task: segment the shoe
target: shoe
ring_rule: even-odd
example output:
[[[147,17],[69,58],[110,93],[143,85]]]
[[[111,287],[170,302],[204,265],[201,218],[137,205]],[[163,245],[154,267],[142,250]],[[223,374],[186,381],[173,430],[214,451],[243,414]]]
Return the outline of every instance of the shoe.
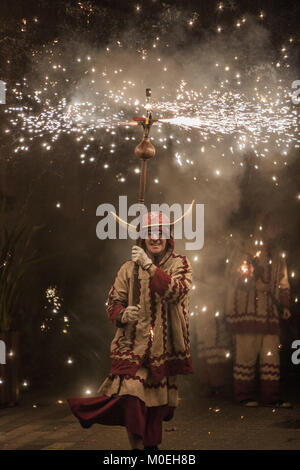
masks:
[[[291,403],[287,401],[281,400],[276,400],[278,401],[274,402],[264,405],[268,407],[279,408],[284,408],[289,409],[293,407],[292,403]]]
[[[243,406],[248,407],[258,407],[259,405],[257,401],[253,400],[243,400],[239,403]]]

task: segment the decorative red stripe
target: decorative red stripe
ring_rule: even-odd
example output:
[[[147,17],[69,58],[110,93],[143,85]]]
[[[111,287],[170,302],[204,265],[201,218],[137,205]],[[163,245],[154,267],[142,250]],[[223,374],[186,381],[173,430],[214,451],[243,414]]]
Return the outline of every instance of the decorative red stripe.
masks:
[[[275,373],[269,372],[262,372],[265,374],[274,378],[270,379],[267,380],[279,380],[280,376],[279,372],[277,373],[273,372]]]
[[[110,319],[112,323],[116,326],[118,326],[117,323],[118,318],[120,313],[124,311],[125,309],[125,307],[121,304],[114,304],[114,305],[111,310],[110,315]]]
[[[252,369],[255,365],[255,364],[251,366],[247,366],[239,363],[237,363],[236,362],[235,367],[237,367],[245,369]]]
[[[140,368],[140,364],[132,361],[131,360],[119,359],[112,359],[111,366],[111,374],[114,375],[123,375],[127,374],[132,375],[134,376],[139,368]]]
[[[234,375],[238,375],[240,378],[240,376],[243,377],[250,377],[254,376],[254,370],[253,373],[250,373],[242,372],[234,370]],[[243,380],[242,378],[239,380]]]
[[[191,358],[187,358],[183,359],[167,360],[164,363],[157,367],[150,364],[149,366],[153,377],[153,381],[157,382],[161,381],[164,377],[176,375],[181,374],[185,375],[188,374],[193,373],[194,370]],[[140,368],[140,364],[134,363],[129,360],[112,360],[111,375],[124,375],[135,376],[137,371]]]
[[[160,445],[162,438],[162,421],[169,421],[173,416],[175,408],[167,405],[152,407],[147,407],[139,398],[126,395],[113,398],[104,396],[100,397],[86,398],[68,398],[67,400],[72,411],[79,421],[82,427],[88,428],[95,423],[107,425],[112,425],[125,426],[128,432],[141,436],[145,447]]]
[[[168,302],[171,303],[172,299],[175,295],[176,289],[176,280],[174,280],[172,289],[171,290],[169,294],[166,298],[165,300],[168,304]]]
[[[130,348],[134,349],[134,345],[136,336],[137,325],[138,323],[136,320],[132,326],[131,339],[131,343]],[[140,281],[138,278],[137,289],[137,293],[138,303],[140,303],[140,299],[141,285]]]
[[[279,364],[261,363],[263,364],[260,364],[260,368],[265,367],[277,369],[279,370]]]
[[[153,375],[153,380],[157,381],[161,381],[165,376],[172,376],[180,374],[184,375],[193,373],[194,370],[191,358],[187,358],[182,360],[175,360],[165,361],[161,366],[157,367],[151,367],[152,377]]]
[[[148,383],[143,379],[135,375],[136,376],[132,376],[127,374],[128,375],[122,375],[122,378],[126,380],[134,380],[138,381],[147,389],[155,389],[168,387],[166,388],[171,389],[177,390],[177,386],[175,384],[169,385],[168,381],[164,382],[150,384]],[[114,376],[110,374],[109,378],[112,382],[114,380]]]
[[[162,318],[163,336],[163,353],[166,353],[167,351],[167,324],[166,311],[166,307],[165,303],[162,303],[161,307],[162,311],[161,320]],[[170,326],[171,328],[171,325]]]
[[[154,275],[150,282],[151,284],[151,289],[152,291],[158,293],[162,297],[167,290],[171,281],[171,276],[164,271],[158,267],[157,267]]]
[[[119,348],[120,348],[120,344],[119,344],[121,339],[125,336],[125,329],[123,329],[122,334],[122,336],[121,334],[116,342],[116,346]]]
[[[132,351],[128,350],[121,352],[114,350],[115,351],[111,352],[111,357],[112,359],[121,358],[125,356],[128,356],[134,360],[136,360],[140,361],[142,357],[141,355],[134,354]],[[121,360],[123,360],[122,358]]]

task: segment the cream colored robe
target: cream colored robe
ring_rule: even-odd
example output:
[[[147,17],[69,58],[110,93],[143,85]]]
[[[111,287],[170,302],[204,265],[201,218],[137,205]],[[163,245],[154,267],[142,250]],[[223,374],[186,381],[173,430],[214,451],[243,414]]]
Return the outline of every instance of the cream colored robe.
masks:
[[[139,267],[139,286],[140,294],[139,303],[141,307],[138,321],[124,325],[120,323],[121,316],[128,303],[128,297],[134,264],[131,260],[121,266],[114,283],[109,293],[107,311],[111,320],[118,328],[111,344],[110,355],[112,361],[111,366],[111,373],[97,392],[110,396],[114,394],[123,395],[127,394],[136,396],[143,400],[147,406],[158,406],[166,404],[176,407],[178,398],[177,393],[176,378],[177,374],[188,374],[194,372],[190,352],[188,295],[192,285],[192,277],[191,266],[186,257],[174,253],[170,245],[168,250],[156,269],[155,276],[151,279],[147,271]]]

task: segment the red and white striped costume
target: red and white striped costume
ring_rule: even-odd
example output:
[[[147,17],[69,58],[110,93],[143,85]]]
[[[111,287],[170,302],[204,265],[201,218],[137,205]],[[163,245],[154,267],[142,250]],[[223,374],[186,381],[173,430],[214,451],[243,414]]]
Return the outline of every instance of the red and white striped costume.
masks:
[[[190,264],[186,257],[173,253],[173,239],[167,241],[167,251],[159,263],[152,279],[147,271],[139,268],[139,303],[141,307],[138,321],[126,324],[120,324],[122,314],[128,304],[128,298],[134,265],[130,260],[121,266],[114,283],[109,293],[107,311],[110,319],[117,328],[110,350],[111,364],[110,374],[98,390],[100,397],[91,399],[69,399],[69,404],[83,426],[89,426],[94,423],[124,425],[130,433],[141,435],[145,446],[155,446],[161,442],[162,420],[168,420],[172,418],[174,410],[178,403],[178,394],[176,380],[177,374],[189,374],[193,372],[193,368],[190,351],[188,295],[192,285],[192,274]]]
[[[255,392],[255,368],[257,359],[259,356],[261,402],[266,404],[276,402],[279,398],[279,380],[280,376],[279,363],[279,334],[280,330],[278,306],[289,308],[290,291],[284,254],[275,248],[263,242],[260,237],[251,236],[241,247],[237,249],[230,260],[230,269],[226,310],[227,321],[235,335],[236,347],[234,370],[234,386],[236,401],[253,400]],[[253,260],[260,271],[255,272],[263,272],[263,281],[269,283],[271,295],[267,292],[257,291],[253,270]],[[242,268],[244,266],[251,266],[251,271],[248,273],[246,268],[244,275]]]

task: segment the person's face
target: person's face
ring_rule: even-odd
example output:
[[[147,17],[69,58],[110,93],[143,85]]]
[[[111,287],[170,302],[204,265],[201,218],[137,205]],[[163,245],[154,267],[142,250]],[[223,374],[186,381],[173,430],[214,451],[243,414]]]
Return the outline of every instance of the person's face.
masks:
[[[160,255],[165,250],[167,241],[163,236],[163,235],[160,229],[159,231],[149,231],[148,233],[148,237],[145,241],[147,251],[151,254],[155,256]]]

